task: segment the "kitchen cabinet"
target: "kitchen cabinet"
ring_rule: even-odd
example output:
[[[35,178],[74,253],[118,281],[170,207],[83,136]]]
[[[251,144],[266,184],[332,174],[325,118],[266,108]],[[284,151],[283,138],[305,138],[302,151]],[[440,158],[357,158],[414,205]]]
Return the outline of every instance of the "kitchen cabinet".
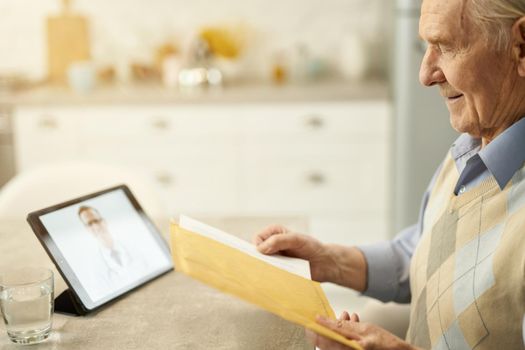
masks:
[[[388,186],[390,173],[388,159],[390,140],[390,105],[386,99],[364,100],[261,103],[160,104],[151,103],[133,104],[93,104],[87,105],[61,104],[16,106],[14,114],[15,155],[18,172],[43,164],[69,160],[84,160],[124,165],[153,179],[171,215],[184,212],[189,214],[304,215],[309,218],[312,235],[336,243],[364,243],[386,238],[390,210]]]

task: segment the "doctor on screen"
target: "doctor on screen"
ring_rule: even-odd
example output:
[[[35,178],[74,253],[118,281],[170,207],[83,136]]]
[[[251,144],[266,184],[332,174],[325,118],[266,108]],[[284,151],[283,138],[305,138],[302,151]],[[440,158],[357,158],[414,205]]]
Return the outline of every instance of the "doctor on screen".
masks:
[[[128,284],[141,277],[148,267],[147,261],[141,256],[133,255],[133,252],[122,242],[117,239],[116,236],[111,234],[106,221],[95,208],[88,206],[81,206],[78,210],[78,215],[84,226],[97,243],[99,256],[99,263],[92,264],[97,267],[96,273],[97,279],[96,283],[104,283],[109,290],[115,290]]]

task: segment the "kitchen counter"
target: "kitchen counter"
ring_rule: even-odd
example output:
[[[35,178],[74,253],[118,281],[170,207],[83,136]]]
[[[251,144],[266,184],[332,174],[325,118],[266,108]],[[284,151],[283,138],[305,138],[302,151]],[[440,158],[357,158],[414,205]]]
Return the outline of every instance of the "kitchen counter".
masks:
[[[300,102],[364,100],[385,99],[389,97],[387,82],[380,80],[373,80],[360,82],[336,81],[326,81],[304,84],[290,84],[278,85],[266,83],[247,83],[216,88],[184,90],[168,89],[156,84],[102,86],[87,94],[76,93],[65,87],[44,86],[10,93],[0,94],[0,104],[15,105],[34,105],[65,104],[81,105],[117,103],[134,104],[164,104],[207,103],[212,104],[223,103]]]

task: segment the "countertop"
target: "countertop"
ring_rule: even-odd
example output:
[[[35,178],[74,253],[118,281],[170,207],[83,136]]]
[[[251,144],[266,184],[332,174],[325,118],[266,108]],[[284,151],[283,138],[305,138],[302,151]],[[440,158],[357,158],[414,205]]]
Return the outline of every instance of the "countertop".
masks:
[[[388,83],[383,80],[368,80],[360,82],[352,82],[337,80],[324,81],[301,84],[287,84],[279,85],[267,83],[245,83],[227,86],[220,88],[192,89],[188,90],[168,89],[156,84],[101,86],[89,93],[84,94],[76,93],[65,87],[47,86],[36,87],[16,92],[8,92],[0,93],[0,105],[34,105],[67,104],[81,105],[117,103],[136,104],[191,104],[202,103],[206,104],[229,103],[302,102],[311,102],[389,99]]]

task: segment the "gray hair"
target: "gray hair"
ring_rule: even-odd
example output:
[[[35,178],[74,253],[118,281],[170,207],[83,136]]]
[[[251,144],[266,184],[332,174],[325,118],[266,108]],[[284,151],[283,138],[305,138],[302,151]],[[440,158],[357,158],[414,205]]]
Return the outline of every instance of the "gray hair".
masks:
[[[510,44],[511,26],[517,19],[525,16],[525,0],[469,0],[469,8],[471,12],[474,23],[478,26],[490,46],[499,50],[504,50]]]

